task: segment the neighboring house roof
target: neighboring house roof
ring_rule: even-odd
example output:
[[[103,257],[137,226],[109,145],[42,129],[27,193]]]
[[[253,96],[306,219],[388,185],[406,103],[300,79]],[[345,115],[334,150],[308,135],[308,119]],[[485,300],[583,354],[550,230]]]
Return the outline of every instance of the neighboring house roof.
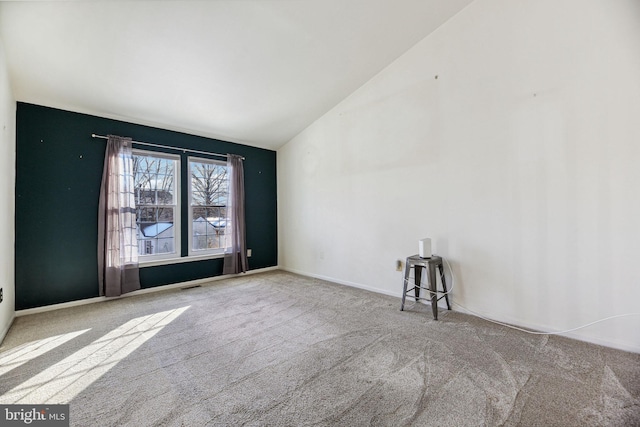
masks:
[[[227,220],[223,218],[207,218],[207,221],[215,228],[225,228],[227,224]]]
[[[167,230],[173,226],[173,223],[168,223],[160,222],[162,223],[157,223],[146,226],[141,228],[142,234],[146,237],[156,237],[161,233]]]
[[[206,235],[217,234],[225,229],[227,222],[226,218],[210,217],[207,218],[199,217],[193,221],[192,230],[195,235]]]

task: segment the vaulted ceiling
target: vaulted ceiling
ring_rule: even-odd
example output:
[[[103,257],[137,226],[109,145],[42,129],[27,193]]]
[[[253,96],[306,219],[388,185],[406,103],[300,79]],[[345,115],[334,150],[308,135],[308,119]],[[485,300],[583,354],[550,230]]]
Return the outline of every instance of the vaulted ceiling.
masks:
[[[146,124],[271,149],[280,147],[467,5],[472,0],[255,0],[163,1],[110,0],[106,1],[0,1],[0,37],[4,45],[14,97],[20,101]]]

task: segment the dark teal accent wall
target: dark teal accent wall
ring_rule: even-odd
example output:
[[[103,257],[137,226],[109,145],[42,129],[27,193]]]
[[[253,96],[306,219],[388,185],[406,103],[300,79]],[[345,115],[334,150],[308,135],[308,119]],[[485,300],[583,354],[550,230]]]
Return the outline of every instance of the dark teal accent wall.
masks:
[[[245,156],[245,177],[247,246],[253,250],[248,262],[251,270],[277,265],[276,151],[268,150],[151,127],[29,104],[17,103],[16,160],[16,309],[26,309],[98,296],[97,257],[97,209],[106,140],[91,138],[92,133],[103,135],[112,134],[130,137],[135,140],[176,147],[220,153],[231,153]],[[140,274],[142,288],[147,288],[222,275],[222,259],[213,259],[142,268]],[[188,242],[185,223],[183,227],[182,254],[186,255]],[[185,177],[187,153],[169,151],[182,156],[182,172]],[[182,179],[182,194],[186,194],[187,180]],[[138,146],[146,150],[154,150],[150,147]]]

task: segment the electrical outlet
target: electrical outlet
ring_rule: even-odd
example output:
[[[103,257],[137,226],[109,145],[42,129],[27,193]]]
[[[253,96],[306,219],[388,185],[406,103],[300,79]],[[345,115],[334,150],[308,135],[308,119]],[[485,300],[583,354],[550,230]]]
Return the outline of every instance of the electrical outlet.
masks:
[[[398,259],[396,262],[396,271],[402,271],[403,264],[402,260]]]
[[[247,249],[247,257],[251,257],[252,255],[252,249]]]
[[[3,300],[3,288],[0,288],[0,304]]]

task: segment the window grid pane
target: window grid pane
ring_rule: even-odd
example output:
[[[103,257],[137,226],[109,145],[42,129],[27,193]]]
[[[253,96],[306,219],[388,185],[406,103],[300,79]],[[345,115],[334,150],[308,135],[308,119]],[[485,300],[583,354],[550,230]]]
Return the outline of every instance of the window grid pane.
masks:
[[[149,255],[175,253],[175,215],[177,207],[175,197],[175,173],[177,160],[169,159],[149,154],[134,154],[134,176],[138,248],[139,256]]]
[[[190,178],[190,197],[192,229],[191,242],[191,251],[204,251],[220,249],[224,249],[227,245],[228,236],[227,227],[228,222],[226,208],[228,188],[227,171],[226,164],[211,161],[189,160]]]

